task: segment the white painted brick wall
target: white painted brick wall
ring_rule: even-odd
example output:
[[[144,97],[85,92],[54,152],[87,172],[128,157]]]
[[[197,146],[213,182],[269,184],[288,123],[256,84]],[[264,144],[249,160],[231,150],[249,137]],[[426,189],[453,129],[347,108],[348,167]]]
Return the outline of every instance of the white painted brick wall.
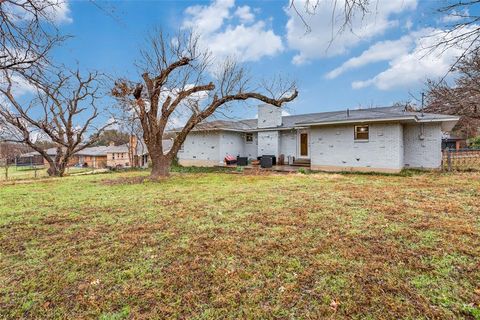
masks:
[[[431,124],[424,124],[424,139],[420,141],[421,124],[370,124],[370,138],[368,142],[354,142],[354,125],[348,125],[325,127],[313,127],[310,131],[310,152],[312,166],[327,166],[349,168],[361,167],[370,168],[400,169],[404,167],[421,168],[438,168],[441,163],[441,124]],[[297,155],[297,134],[295,130],[290,131],[265,131],[253,134],[255,140],[250,144],[246,144],[244,133],[227,132],[191,133],[187,136],[183,151],[179,151],[178,156],[180,160],[205,161],[221,164],[226,154],[246,156],[250,158],[255,158],[259,155],[274,154],[278,158],[279,154],[290,155]]]
[[[404,147],[405,145],[404,159],[405,167],[416,168],[425,168],[432,169],[440,167],[442,158],[441,151],[441,124],[437,123],[425,123],[423,126],[423,135],[424,139],[419,139],[422,131],[422,124],[409,124],[404,126]]]
[[[281,126],[282,122],[282,109],[268,104],[263,104],[258,106],[258,128],[270,128],[274,127]]]
[[[285,155],[285,160],[289,156],[297,156],[297,131],[295,130],[290,130],[286,131],[280,131],[280,149],[279,153]]]
[[[204,133],[198,132],[192,132],[188,134],[184,143],[183,150],[179,151],[177,155],[179,160],[202,160],[215,161],[219,162],[220,156],[220,136],[218,132],[208,132]]]
[[[267,131],[263,132],[258,132],[258,154],[259,156],[264,155],[275,155],[277,158],[279,154],[279,132],[277,131]]]
[[[243,156],[245,156],[252,159],[256,159],[258,154],[258,138],[257,133],[252,133],[253,139],[253,141],[248,143],[245,140],[245,147]]]
[[[313,127],[310,131],[310,150],[312,166],[353,167],[391,169],[401,169],[403,166],[403,128],[401,124],[369,124],[369,142],[354,141],[354,124],[331,127]]]
[[[245,143],[245,136],[243,133],[223,131],[220,134],[220,159],[222,162],[226,155],[239,156],[243,156],[245,148],[244,149]]]

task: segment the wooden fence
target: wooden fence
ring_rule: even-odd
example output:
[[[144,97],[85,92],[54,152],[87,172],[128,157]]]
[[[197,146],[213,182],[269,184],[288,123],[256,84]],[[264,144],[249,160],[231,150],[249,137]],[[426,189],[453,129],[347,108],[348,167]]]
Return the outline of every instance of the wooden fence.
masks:
[[[480,149],[461,149],[455,150],[451,149],[447,149],[443,151],[442,164],[442,169],[445,171],[463,171],[480,170]]]

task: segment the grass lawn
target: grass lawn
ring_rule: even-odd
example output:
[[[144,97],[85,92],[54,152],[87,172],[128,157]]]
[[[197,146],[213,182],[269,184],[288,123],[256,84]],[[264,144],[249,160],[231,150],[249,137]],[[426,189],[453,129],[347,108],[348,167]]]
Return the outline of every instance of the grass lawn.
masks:
[[[147,172],[129,172],[63,178],[12,184],[0,183],[0,318],[84,318],[117,319],[187,318],[191,319],[246,318],[315,319],[324,318],[345,319],[480,319],[480,173],[456,174],[416,174],[410,177],[376,175],[330,174],[251,175],[216,173],[176,173],[167,181],[136,183],[131,179]]]

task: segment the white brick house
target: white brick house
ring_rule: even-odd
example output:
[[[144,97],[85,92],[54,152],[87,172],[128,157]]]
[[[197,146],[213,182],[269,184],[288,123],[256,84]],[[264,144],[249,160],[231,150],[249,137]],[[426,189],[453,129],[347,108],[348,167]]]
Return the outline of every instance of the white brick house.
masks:
[[[282,109],[269,105],[260,105],[258,109],[258,118],[238,121],[214,121],[200,124],[187,137],[178,155],[179,162],[184,165],[210,166],[222,164],[226,155],[241,156],[252,158],[263,155],[283,155],[285,159],[289,156],[310,165],[312,169],[340,171],[347,170],[397,172],[404,168],[418,168],[435,169],[441,165],[441,145],[442,131],[447,132],[451,130],[459,118],[455,116],[432,114],[408,111],[403,107],[391,107],[282,116]]]

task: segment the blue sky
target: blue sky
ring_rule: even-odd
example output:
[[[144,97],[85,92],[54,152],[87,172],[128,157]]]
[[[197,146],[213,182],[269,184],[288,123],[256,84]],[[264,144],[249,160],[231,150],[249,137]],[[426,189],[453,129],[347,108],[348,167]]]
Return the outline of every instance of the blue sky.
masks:
[[[373,1],[372,12],[362,19],[358,18],[354,23],[356,34],[346,31],[334,38],[332,43],[328,46],[332,33],[340,25],[331,21],[331,0],[322,0],[315,15],[305,15],[311,28],[308,34],[297,14],[287,8],[289,1],[248,1],[220,0],[216,1],[130,1],[96,2],[98,6],[89,1],[70,1],[59,19],[61,31],[74,36],[55,52],[55,59],[67,64],[96,69],[116,77],[126,76],[132,79],[138,79],[135,64],[139,57],[139,49],[144,43],[146,35],[156,26],[167,32],[175,32],[182,28],[190,27],[202,33],[203,42],[220,58],[226,55],[238,56],[256,77],[267,78],[274,74],[284,74],[298,81],[299,98],[287,108],[293,114],[375,106],[384,106],[418,97],[427,78],[435,79],[444,75],[461,49],[451,49],[440,55],[435,52],[424,57],[437,34],[454,22],[436,13],[440,1],[400,0],[383,0]],[[250,117],[255,113],[254,108],[237,111],[237,116]],[[301,0],[297,0],[297,6],[302,10]]]

